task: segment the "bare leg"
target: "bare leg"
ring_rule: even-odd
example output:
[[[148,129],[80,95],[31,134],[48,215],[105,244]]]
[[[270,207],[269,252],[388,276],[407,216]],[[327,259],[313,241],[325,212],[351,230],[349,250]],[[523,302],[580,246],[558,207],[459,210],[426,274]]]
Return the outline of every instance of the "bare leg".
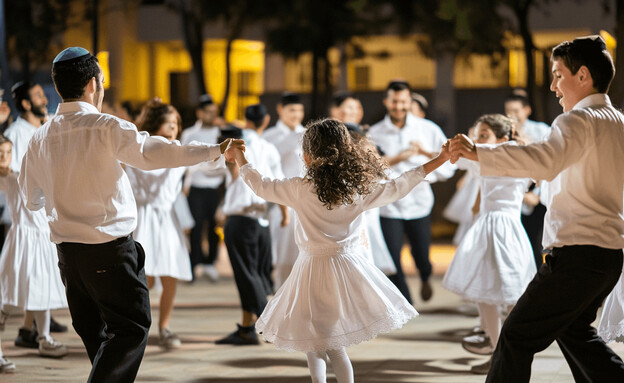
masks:
[[[177,289],[177,279],[170,277],[160,277],[163,286],[163,290],[161,294],[160,302],[159,319],[159,329],[163,329],[168,328],[174,305],[174,302]]]

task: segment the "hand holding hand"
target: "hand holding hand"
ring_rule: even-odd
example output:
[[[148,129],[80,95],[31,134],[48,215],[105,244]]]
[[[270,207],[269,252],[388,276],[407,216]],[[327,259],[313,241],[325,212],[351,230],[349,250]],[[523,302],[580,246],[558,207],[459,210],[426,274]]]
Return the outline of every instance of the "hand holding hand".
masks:
[[[446,140],[448,141],[444,143],[438,156],[445,161],[449,160],[451,156],[450,149],[450,144],[451,140]]]
[[[451,138],[449,147],[450,155],[450,160],[452,164],[456,163],[459,158],[462,157],[475,161],[478,161],[478,156],[476,151],[476,147],[472,140],[465,135],[461,134],[457,134],[452,140]]]

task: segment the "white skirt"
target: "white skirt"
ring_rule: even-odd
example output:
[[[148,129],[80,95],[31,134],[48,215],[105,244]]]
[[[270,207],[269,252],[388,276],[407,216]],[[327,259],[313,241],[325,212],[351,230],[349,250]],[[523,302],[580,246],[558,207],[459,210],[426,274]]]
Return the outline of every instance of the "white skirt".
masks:
[[[7,234],[0,256],[0,286],[2,293],[2,304],[17,307],[21,309],[36,311],[66,308],[67,304],[64,286],[62,282],[58,265],[58,258],[56,246],[50,240],[50,232],[20,225],[12,225]]]
[[[623,273],[612,291],[606,299],[603,308],[602,313],[598,327],[598,333],[606,343],[612,342],[613,341],[624,342],[624,275]]]
[[[137,218],[137,228],[134,234],[135,240],[141,244],[145,251],[145,272],[147,276],[157,277],[166,276],[187,281],[192,279],[189,255],[185,236],[176,217],[173,209],[162,209],[149,205],[138,207]]]
[[[386,276],[372,263],[357,252],[337,253],[300,254],[289,277],[268,303],[264,311],[256,323],[256,331],[279,349],[308,352],[313,351],[317,352],[351,346],[373,338],[379,334],[398,328],[418,314]]]
[[[503,212],[490,212],[480,216],[470,228],[459,246],[443,280],[443,286],[470,301],[499,305],[515,304],[537,272],[530,242],[518,216]]]
[[[384,274],[389,275],[397,274],[396,267],[386,244],[381,228],[378,208],[365,211],[364,214],[366,222],[366,233],[371,247],[366,251],[370,251],[373,262]]]

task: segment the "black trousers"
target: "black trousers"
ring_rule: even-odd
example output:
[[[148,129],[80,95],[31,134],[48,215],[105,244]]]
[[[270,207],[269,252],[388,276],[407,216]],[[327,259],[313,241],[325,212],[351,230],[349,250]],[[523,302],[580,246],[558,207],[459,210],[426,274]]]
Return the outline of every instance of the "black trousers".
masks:
[[[190,257],[191,267],[201,264],[213,264],[217,258],[219,246],[219,238],[215,231],[216,224],[215,215],[221,199],[218,189],[191,187],[188,197],[188,202],[195,224],[190,235]],[[204,222],[207,222],[207,235],[209,246],[208,256],[206,257],[202,249],[202,231],[204,226]]]
[[[267,304],[267,296],[272,293],[270,282],[266,280],[266,265],[271,259],[271,242],[269,228],[261,226],[257,220],[243,216],[232,215],[228,217],[224,230],[224,239],[230,259],[243,310],[260,315]]]
[[[530,215],[521,215],[521,220],[529,239],[534,255],[537,268],[539,270],[543,262],[543,252],[542,241],[544,221],[546,210],[546,208],[543,204],[539,203]]]
[[[147,342],[151,320],[149,296],[144,269],[145,254],[140,244],[129,236],[102,244],[62,243],[57,245],[60,273],[64,284],[73,326],[85,345],[92,367],[88,382],[133,382],[139,368]]]
[[[569,365],[576,382],[592,382],[599,383],[624,382],[624,363],[602,340],[591,326],[596,317],[597,310],[616,284],[622,271],[623,257],[622,250],[606,249],[594,246],[570,246],[554,249],[552,255],[547,255],[544,263],[505,321],[492,361],[492,365],[486,382],[503,382],[508,383],[529,382],[534,354],[547,348],[553,341],[557,342]]]
[[[408,301],[412,304],[412,300],[401,265],[400,258],[405,236],[407,236],[410,246],[412,256],[422,281],[427,282],[432,272],[432,266],[429,257],[429,251],[431,240],[431,218],[428,216],[420,219],[408,220],[396,219],[381,217],[380,222],[385,241],[395,264],[397,270],[396,274],[389,276],[389,278],[397,287]]]

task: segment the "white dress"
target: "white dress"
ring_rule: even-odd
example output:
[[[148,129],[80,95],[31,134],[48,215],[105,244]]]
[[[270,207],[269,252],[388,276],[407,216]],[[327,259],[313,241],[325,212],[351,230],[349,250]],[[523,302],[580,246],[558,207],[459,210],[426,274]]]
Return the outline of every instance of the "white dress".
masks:
[[[366,232],[368,243],[364,250],[370,253],[369,257],[373,262],[384,274],[389,275],[396,274],[397,270],[383,236],[380,223],[380,209],[376,208],[364,211],[363,217],[365,222]]]
[[[443,286],[471,301],[499,305],[515,304],[537,272],[532,250],[527,234],[522,225],[520,217],[522,200],[530,180],[505,177],[480,177],[481,201],[479,215],[462,240],[448,269],[443,280]]]
[[[479,174],[475,174],[474,168],[465,164],[466,160],[461,159],[457,163],[458,168],[467,170],[462,187],[456,191],[444,210],[443,217],[458,224],[453,240],[453,244],[458,245],[460,244],[464,236],[474,221],[472,210],[479,192],[480,179]]]
[[[146,254],[145,265],[145,275],[156,277],[165,276],[187,281],[192,279],[189,254],[184,233],[175,213],[174,204],[180,192],[182,184],[181,178],[187,168],[183,167],[145,171],[127,166],[126,171],[133,190],[137,205],[137,227],[134,233],[135,240],[142,244]]]
[[[5,177],[0,177],[0,189],[7,194],[7,205],[11,213],[12,224],[7,234],[0,256],[0,287],[2,291],[2,304],[33,311],[66,308],[67,304],[65,290],[60,275],[56,245],[50,241],[50,232],[46,215],[44,210],[30,211],[25,205],[18,188],[18,173],[11,173]]]
[[[598,327],[598,333],[606,343],[612,342],[613,341],[624,342],[624,272],[612,291],[606,299],[603,305],[602,313]]]
[[[321,351],[346,347],[371,339],[380,333],[401,327],[404,323],[418,314],[386,276],[363,255],[361,234],[364,229],[362,215],[365,210],[384,205],[404,196],[425,177],[422,166],[407,172],[403,176],[381,185],[369,195],[357,197],[352,204],[337,206],[330,210],[326,209],[318,199],[312,184],[298,177],[284,180],[272,180],[261,175],[249,164],[240,168],[240,175],[257,195],[269,201],[292,207],[297,212],[295,237],[299,250],[299,255],[287,280],[268,303],[264,311],[256,323],[256,330],[279,349],[303,351]]]

